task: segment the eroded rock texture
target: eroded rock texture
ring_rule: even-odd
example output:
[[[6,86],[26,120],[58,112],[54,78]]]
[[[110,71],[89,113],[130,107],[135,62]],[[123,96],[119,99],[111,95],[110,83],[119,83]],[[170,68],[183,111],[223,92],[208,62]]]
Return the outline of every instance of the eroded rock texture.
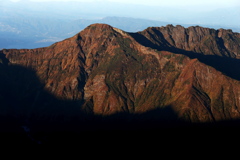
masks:
[[[222,29],[216,30],[197,26],[186,28],[180,26],[150,27],[141,32],[133,33],[128,33],[105,24],[93,24],[74,36],[45,48],[27,49],[3,49],[0,54],[1,58],[0,70],[1,78],[1,89],[0,93],[2,116],[10,115],[16,118],[20,117],[24,119],[59,122],[69,122],[94,116],[107,117],[116,116],[124,121],[133,119],[148,120],[152,121],[157,120],[173,121],[180,120],[188,122],[216,122],[228,120],[236,120],[240,118],[240,38],[240,34],[227,30]]]

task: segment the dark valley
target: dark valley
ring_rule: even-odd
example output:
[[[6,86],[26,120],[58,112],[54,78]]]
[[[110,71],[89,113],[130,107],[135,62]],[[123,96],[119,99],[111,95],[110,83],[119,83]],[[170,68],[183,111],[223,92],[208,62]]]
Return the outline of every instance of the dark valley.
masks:
[[[37,143],[57,143],[59,139],[58,133],[63,135],[60,141],[82,139],[87,136],[99,133],[106,135],[110,133],[123,135],[127,137],[131,133],[143,135],[142,133],[150,134],[169,133],[173,131],[202,131],[207,130],[214,131],[231,130],[238,131],[240,112],[240,34],[226,29],[214,29],[197,26],[188,27],[168,25],[163,27],[150,27],[138,32],[126,32],[106,24],[91,24],[74,36],[53,44],[48,47],[29,49],[4,49],[0,51],[0,64],[1,86],[0,95],[1,133],[8,135],[5,141]]]

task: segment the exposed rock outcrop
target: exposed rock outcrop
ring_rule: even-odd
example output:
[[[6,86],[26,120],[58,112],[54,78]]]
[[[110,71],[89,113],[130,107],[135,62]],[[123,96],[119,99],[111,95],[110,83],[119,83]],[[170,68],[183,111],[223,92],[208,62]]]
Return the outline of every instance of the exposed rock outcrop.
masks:
[[[150,27],[141,32],[133,33],[128,33],[105,24],[93,24],[74,36],[45,48],[27,49],[3,49],[0,53],[1,62],[0,66],[1,84],[4,89],[0,91],[0,97],[3,101],[1,108],[13,107],[21,110],[21,116],[26,118],[47,117],[57,122],[61,115],[65,121],[72,121],[72,117],[79,119],[86,118],[86,115],[112,117],[110,116],[125,114],[120,118],[126,120],[137,119],[173,121],[180,120],[192,123],[199,122],[218,122],[228,120],[238,120],[240,116],[240,78],[239,71],[240,65],[239,61],[240,51],[240,34],[227,30],[222,29],[216,30],[197,26],[186,28],[180,26]],[[159,109],[168,109],[172,111],[162,114],[160,110],[157,115],[152,113]],[[143,115],[147,113],[151,113],[147,117]],[[27,73],[32,72],[32,77]]]

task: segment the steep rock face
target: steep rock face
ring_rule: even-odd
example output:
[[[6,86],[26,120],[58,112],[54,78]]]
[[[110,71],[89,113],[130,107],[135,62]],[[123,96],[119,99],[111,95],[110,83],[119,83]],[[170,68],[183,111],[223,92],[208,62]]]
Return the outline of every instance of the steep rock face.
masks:
[[[234,58],[238,58],[240,53],[239,38],[239,33],[234,33],[230,30],[218,29],[220,30],[205,28],[197,26],[193,26],[188,28],[185,28],[179,25],[175,27],[173,25],[169,25],[165,27],[150,27],[143,31],[139,33],[145,37],[154,44],[156,44],[159,48],[164,50],[168,49],[168,50],[181,52],[182,51],[190,51],[196,53],[207,55],[213,55],[224,56]]]
[[[78,46],[67,40],[64,42],[60,42],[48,48],[42,48],[30,50],[26,49],[18,50],[7,50],[3,51],[6,55],[6,57],[9,61],[9,65],[20,65],[26,67],[26,68],[35,70],[37,75],[45,86],[43,86],[57,97],[74,100],[82,96],[78,93],[74,93],[78,88],[78,82],[80,74],[81,66],[78,62],[79,62],[78,55],[79,51],[74,48],[74,45]],[[62,46],[68,48],[67,50],[61,50]]]
[[[36,73],[40,83],[29,85],[25,82],[32,92],[32,97],[40,106],[44,105],[37,95],[39,87],[59,100],[74,101],[74,106],[89,114],[100,115],[111,115],[119,113],[137,114],[141,114],[158,109],[169,108],[176,114],[177,118],[192,122],[212,122],[240,118],[240,91],[240,83],[236,74],[238,70],[234,69],[232,74],[229,65],[225,71],[223,63],[217,65],[214,63],[227,62],[221,58],[226,57],[237,66],[240,48],[239,44],[240,38],[239,34],[224,29],[216,30],[199,27],[194,27],[184,28],[181,26],[170,26],[156,28],[152,27],[137,33],[128,33],[105,24],[94,24],[89,26],[81,32],[72,37],[44,48],[30,49],[10,49],[1,51],[2,69],[2,77],[11,77],[6,75],[15,73],[6,72],[6,68],[19,66],[30,69]],[[222,61],[210,61],[207,56],[214,56],[213,60],[219,57]],[[28,96],[29,90],[22,90],[21,93]],[[6,97],[5,90],[0,93],[0,97]],[[21,79],[24,74],[15,76],[16,80]],[[154,118],[165,118],[162,114]],[[171,115],[164,115],[171,120]],[[47,106],[51,108],[51,104]]]

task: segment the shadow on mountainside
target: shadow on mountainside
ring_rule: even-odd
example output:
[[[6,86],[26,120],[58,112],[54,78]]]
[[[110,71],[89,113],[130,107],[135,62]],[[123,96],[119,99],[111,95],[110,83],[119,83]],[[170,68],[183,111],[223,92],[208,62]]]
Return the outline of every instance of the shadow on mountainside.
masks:
[[[173,53],[180,54],[187,56],[192,59],[196,58],[201,62],[205,64],[213,67],[217,70],[230,77],[237,80],[240,80],[240,59],[236,59],[227,57],[223,57],[215,55],[205,55],[191,51],[188,51],[174,47],[166,41],[161,33],[158,34],[158,36],[161,36],[162,43],[163,44],[159,45],[153,43],[144,36],[138,33],[130,33],[131,36],[139,43],[144,46],[149,47],[155,49],[159,51],[168,51]]]
[[[44,90],[44,85],[39,79],[33,70],[21,66],[13,65],[8,65],[8,60],[0,53],[0,59],[2,63],[0,63],[0,98],[1,102],[0,109],[0,140],[2,145],[3,143],[10,144],[66,144],[98,142],[109,142],[113,140],[120,143],[138,141],[155,141],[171,135],[190,134],[196,134],[205,131],[202,129],[209,129],[212,131],[228,127],[228,131],[230,127],[234,128],[240,123],[236,121],[229,123],[225,122],[219,125],[207,124],[203,124],[195,125],[179,120],[170,106],[164,108],[160,108],[140,114],[121,113],[109,116],[98,116],[85,113],[81,111],[81,102],[73,101],[59,100],[51,94]]]

